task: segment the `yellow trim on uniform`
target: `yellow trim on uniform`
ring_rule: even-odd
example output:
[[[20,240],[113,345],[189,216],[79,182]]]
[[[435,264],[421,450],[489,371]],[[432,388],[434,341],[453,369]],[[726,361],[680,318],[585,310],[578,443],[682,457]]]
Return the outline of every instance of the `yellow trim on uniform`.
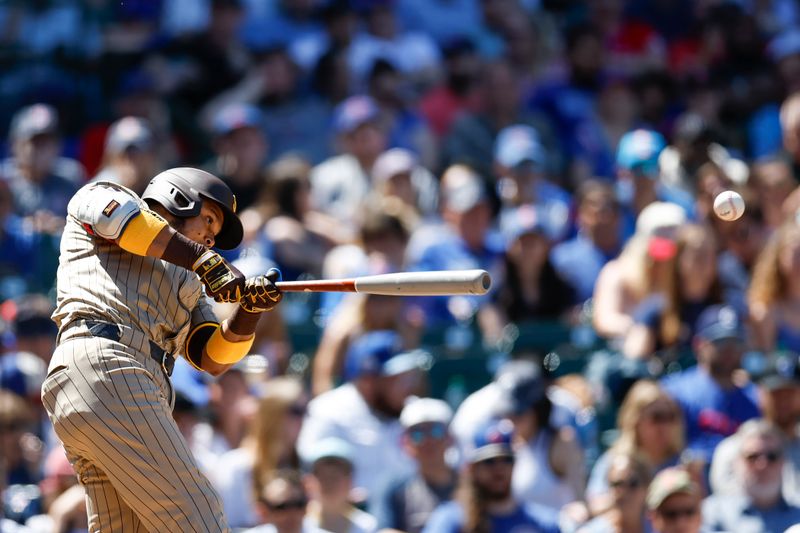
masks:
[[[145,256],[147,251],[159,233],[168,225],[166,221],[155,213],[145,209],[141,209],[138,215],[129,221],[118,241],[119,246],[123,249],[136,255]]]
[[[236,342],[232,342],[224,338],[222,334],[221,327],[211,335],[206,345],[206,354],[215,362],[219,364],[233,364],[239,361],[247,355],[254,341],[254,335],[247,340]]]
[[[218,330],[220,327],[219,323],[210,321],[206,321],[201,323],[197,325],[192,329],[188,335],[184,345],[184,349],[185,359],[195,368],[202,371],[203,369],[194,362],[190,353],[189,352],[189,348],[194,335],[200,330],[208,327],[212,327]]]

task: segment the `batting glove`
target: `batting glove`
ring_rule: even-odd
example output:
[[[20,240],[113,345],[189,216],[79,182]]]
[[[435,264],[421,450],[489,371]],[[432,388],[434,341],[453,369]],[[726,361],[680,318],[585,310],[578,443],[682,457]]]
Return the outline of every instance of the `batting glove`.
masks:
[[[245,277],[240,271],[229,263],[217,253],[207,249],[193,265],[192,270],[198,275],[205,286],[207,295],[211,297],[218,302],[237,302],[241,299],[245,283]]]
[[[261,313],[273,309],[282,299],[282,292],[276,287],[275,283],[281,279],[281,274],[279,270],[273,268],[269,270],[267,274],[254,277],[246,280],[242,297],[239,302],[241,307],[246,311],[252,313]]]

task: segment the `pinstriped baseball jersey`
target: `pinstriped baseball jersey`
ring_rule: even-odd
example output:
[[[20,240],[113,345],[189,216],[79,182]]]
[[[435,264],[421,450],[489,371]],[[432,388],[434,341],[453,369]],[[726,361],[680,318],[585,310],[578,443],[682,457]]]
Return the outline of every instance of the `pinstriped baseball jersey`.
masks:
[[[74,215],[80,202],[92,202],[92,192],[98,187],[109,187],[132,196],[143,209],[147,205],[131,191],[122,186],[108,182],[99,182],[86,185],[70,201],[66,226],[61,241],[60,258],[57,282],[57,304],[53,317],[60,330],[75,319],[88,318],[116,324],[126,324],[140,330],[163,349],[173,354],[181,354],[192,325],[218,321],[204,295],[201,282],[193,272],[155,258],[138,256],[125,251],[113,243],[92,235]]]
[[[98,187],[110,187],[118,194],[130,195],[141,209],[147,206],[132,192],[116,184],[94,183],[84,186],[69,203],[66,227],[62,236],[57,285],[57,305],[53,318],[59,326],[59,341],[42,388],[42,402],[86,492],[89,529],[93,532],[185,531],[210,532],[229,531],[218,495],[199,469],[171,414],[172,388],[160,360],[154,359],[153,342],[171,354],[182,353],[187,335],[195,323],[218,322],[204,296],[201,281],[191,272],[160,260],[134,255],[93,234],[100,228],[76,217],[91,210],[79,209],[109,195]],[[112,213],[126,198],[115,196],[122,202],[109,202],[105,209]]]

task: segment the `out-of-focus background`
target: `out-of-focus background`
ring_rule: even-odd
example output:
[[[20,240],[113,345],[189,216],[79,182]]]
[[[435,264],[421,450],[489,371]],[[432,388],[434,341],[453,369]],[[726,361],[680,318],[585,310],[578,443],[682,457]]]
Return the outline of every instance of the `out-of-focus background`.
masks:
[[[52,313],[60,233],[71,194],[90,180],[114,180],[140,193],[157,172],[175,166],[199,166],[223,178],[236,193],[246,241],[228,256],[248,276],[278,266],[285,280],[347,277],[398,271],[482,268],[493,274],[493,289],[484,297],[403,298],[336,294],[290,294],[262,320],[252,354],[219,379],[201,376],[180,360],[173,377],[177,394],[175,416],[201,466],[220,491],[232,528],[285,532],[332,526],[325,516],[346,519],[341,531],[435,531],[453,517],[447,499],[472,518],[487,510],[454,489],[482,495],[487,421],[508,418],[513,427],[514,474],[497,489],[520,505],[550,512],[564,531],[665,531],[679,519],[710,531],[782,531],[800,519],[800,177],[800,6],[792,0],[3,0],[0,4],[0,478],[3,531],[85,531],[83,495],[42,408],[38,394],[56,338]],[[714,218],[712,200],[722,190],[736,190],[746,199],[746,213],[734,223]]]

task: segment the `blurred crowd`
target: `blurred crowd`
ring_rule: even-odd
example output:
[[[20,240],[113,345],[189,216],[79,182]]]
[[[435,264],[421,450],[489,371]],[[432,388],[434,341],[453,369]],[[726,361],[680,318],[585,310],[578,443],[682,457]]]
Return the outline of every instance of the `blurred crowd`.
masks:
[[[60,235],[70,197],[89,180],[110,180],[141,193],[153,175],[175,165],[201,167],[225,179],[236,194],[246,237],[240,249],[224,254],[248,276],[279,267],[285,280],[335,278],[403,271],[485,268],[494,280],[486,296],[406,297],[290,294],[262,322],[251,354],[218,379],[201,375],[179,360],[172,379],[177,393],[174,417],[200,465],[220,493],[228,520],[237,532],[625,532],[800,532],[800,384],[800,5],[792,0],[80,0],[6,0],[0,9],[0,532],[85,532],[84,492],[53,433],[38,397],[57,334],[51,319]],[[744,216],[726,223],[713,215],[713,199],[724,190],[736,190],[746,199]],[[444,364],[451,379],[441,388],[434,381]],[[567,343],[546,340],[553,331],[567,332]],[[531,330],[536,350],[519,342]]]

